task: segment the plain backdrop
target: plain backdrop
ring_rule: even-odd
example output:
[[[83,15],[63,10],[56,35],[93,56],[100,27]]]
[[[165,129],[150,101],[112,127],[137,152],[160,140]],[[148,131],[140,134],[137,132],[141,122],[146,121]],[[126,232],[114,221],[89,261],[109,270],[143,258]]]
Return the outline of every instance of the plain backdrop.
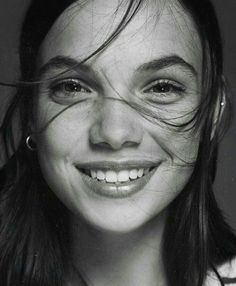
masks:
[[[19,33],[21,24],[26,8],[30,1],[31,0],[0,0],[0,81],[9,82],[16,80],[18,69],[18,52],[17,52]],[[221,145],[218,163],[218,170],[215,185],[215,191],[217,199],[225,215],[232,226],[236,231],[236,118],[234,117],[232,124]],[[236,111],[236,39],[236,0],[213,0],[214,4],[215,4],[220,24],[222,30],[225,59],[225,74],[230,86],[234,107]],[[0,87],[0,120],[3,115],[4,107],[7,100],[15,90],[12,89]]]

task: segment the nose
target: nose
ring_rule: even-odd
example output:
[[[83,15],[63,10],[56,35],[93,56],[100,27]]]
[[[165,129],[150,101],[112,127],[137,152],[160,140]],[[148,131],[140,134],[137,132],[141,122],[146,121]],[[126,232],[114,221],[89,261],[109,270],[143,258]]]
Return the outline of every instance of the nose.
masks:
[[[101,108],[98,112],[98,116],[96,122],[91,126],[89,134],[90,143],[94,146],[101,147],[108,149],[114,150],[118,150],[124,147],[133,147],[137,146],[141,143],[143,135],[142,129],[137,119],[137,112],[131,108],[128,104],[122,101],[112,100],[106,100]]]

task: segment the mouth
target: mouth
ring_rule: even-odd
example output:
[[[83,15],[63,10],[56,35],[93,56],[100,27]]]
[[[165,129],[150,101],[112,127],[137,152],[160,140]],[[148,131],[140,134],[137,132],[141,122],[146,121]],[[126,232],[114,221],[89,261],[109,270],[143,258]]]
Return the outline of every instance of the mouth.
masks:
[[[77,169],[81,172],[85,175],[90,177],[90,178],[99,182],[118,185],[125,184],[132,181],[135,181],[147,175],[155,169],[154,165],[153,167],[143,168],[134,168],[119,170],[118,171],[110,169],[105,169],[99,168],[101,169],[95,169],[79,168]]]
[[[75,165],[76,169],[78,170],[83,181],[89,192],[91,191],[97,195],[108,198],[120,198],[118,199],[126,198],[140,191],[144,190],[145,185],[147,184],[154,174],[161,163],[161,161],[155,162],[147,161],[133,162],[129,161],[123,162],[106,162],[94,162]]]

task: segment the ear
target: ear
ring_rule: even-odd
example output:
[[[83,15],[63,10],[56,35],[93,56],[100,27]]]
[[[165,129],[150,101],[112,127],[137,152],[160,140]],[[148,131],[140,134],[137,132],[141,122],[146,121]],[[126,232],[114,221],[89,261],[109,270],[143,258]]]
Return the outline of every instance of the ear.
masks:
[[[213,125],[211,133],[211,142],[214,137],[216,133],[217,128],[219,125],[222,119],[223,115],[226,105],[226,92],[225,83],[223,79],[222,83],[222,87],[219,93],[216,105],[214,112],[213,121]]]

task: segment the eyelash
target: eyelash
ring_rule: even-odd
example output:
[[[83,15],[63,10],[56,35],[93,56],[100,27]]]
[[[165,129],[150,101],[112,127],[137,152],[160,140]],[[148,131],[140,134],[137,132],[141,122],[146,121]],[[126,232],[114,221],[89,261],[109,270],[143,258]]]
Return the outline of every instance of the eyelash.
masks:
[[[159,97],[164,98],[171,97],[171,95],[179,95],[185,92],[186,88],[181,84],[171,80],[167,80],[163,79],[164,80],[159,80],[155,81],[150,84],[150,87],[145,87],[145,90],[144,88],[143,93],[148,94],[149,93],[155,94],[154,97]],[[157,90],[154,89],[156,88]]]
[[[80,94],[92,93],[91,89],[86,86],[86,84],[77,79],[65,79],[58,82],[51,84],[50,89],[51,94],[56,97],[61,98],[72,98],[76,97]]]
[[[175,81],[167,79],[161,79],[153,82],[146,87],[143,91],[144,94],[149,96],[148,100],[155,102],[164,103],[171,103],[178,99],[186,90],[185,86]],[[80,80],[73,78],[64,79],[51,84],[49,88],[50,90],[51,96],[55,98],[55,100],[61,100],[68,101],[76,99],[86,99],[87,95],[92,93],[92,91],[85,83]]]

